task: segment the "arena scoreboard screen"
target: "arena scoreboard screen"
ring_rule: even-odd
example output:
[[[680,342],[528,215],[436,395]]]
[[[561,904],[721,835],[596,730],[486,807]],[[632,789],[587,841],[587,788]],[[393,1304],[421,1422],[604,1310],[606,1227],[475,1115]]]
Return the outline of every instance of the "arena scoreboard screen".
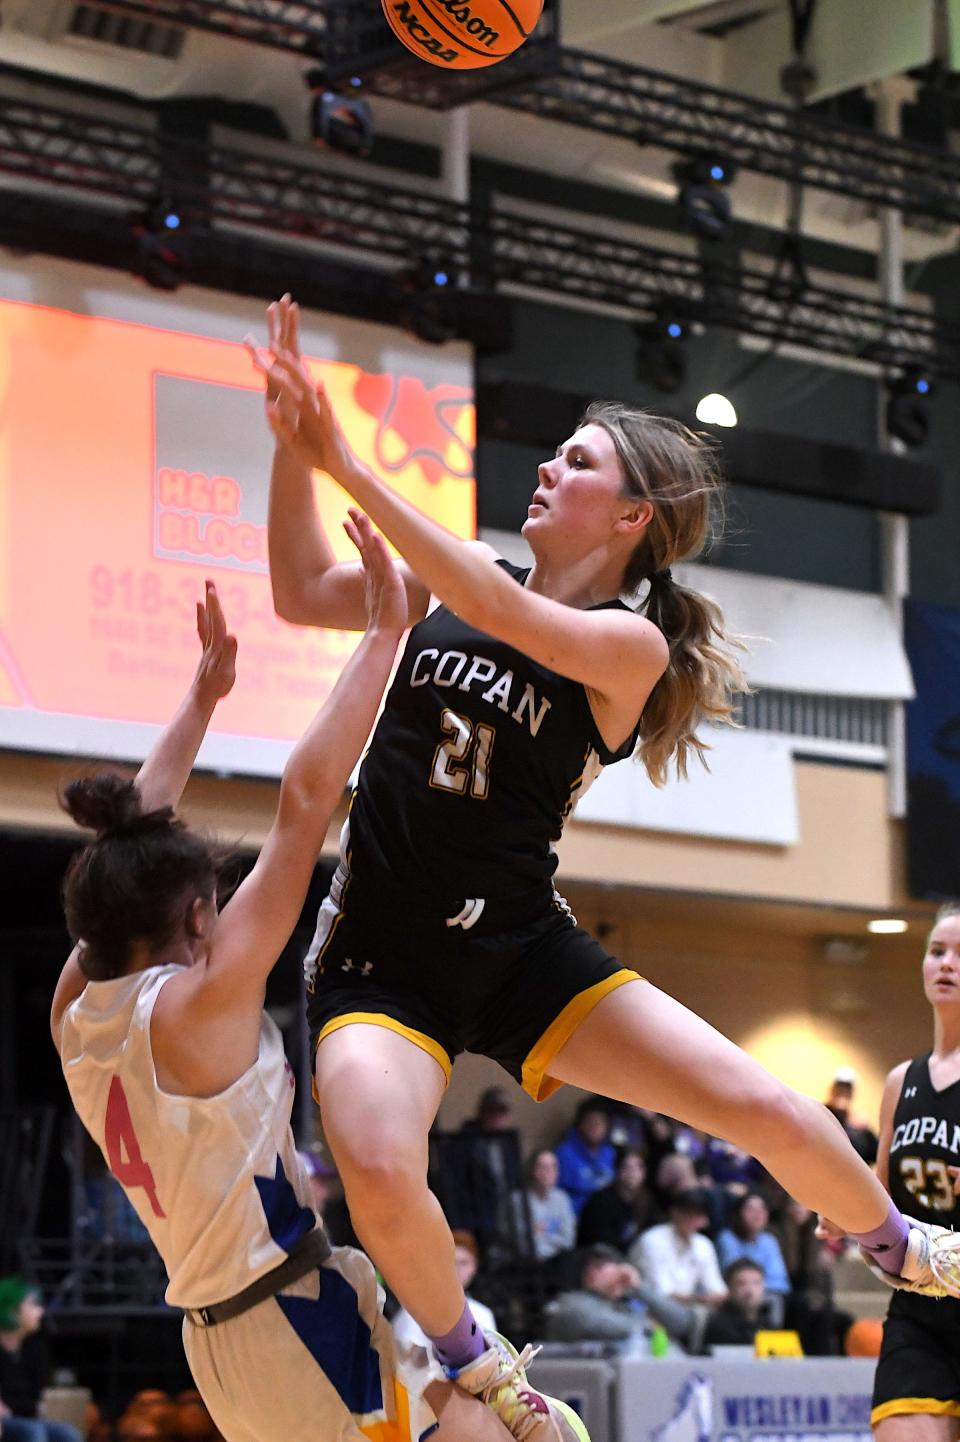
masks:
[[[278,775],[290,747],[324,699],[357,642],[357,634],[290,627],[274,615],[268,574],[267,501],[273,442],[263,416],[262,388],[241,342],[245,332],[265,335],[261,305],[194,289],[164,296],[97,268],[38,260],[0,268],[0,746],[61,753],[140,759],[173,711],[196,665],[195,605],[207,575],[216,581],[230,627],[239,637],[238,681],[233,693],[218,709],[199,764],[252,774]],[[323,379],[352,447],[398,491],[460,537],[475,534],[474,423],[471,356],[462,344],[431,349],[393,330],[308,313],[303,320],[303,347],[312,374]],[[327,478],[313,478],[322,520],[340,557],[349,558],[353,548],[341,529],[349,498]]]

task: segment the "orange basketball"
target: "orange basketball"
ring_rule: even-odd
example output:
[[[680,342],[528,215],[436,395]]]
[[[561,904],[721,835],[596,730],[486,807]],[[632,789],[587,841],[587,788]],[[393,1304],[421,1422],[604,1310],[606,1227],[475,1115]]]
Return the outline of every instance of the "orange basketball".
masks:
[[[862,1318],[853,1322],[846,1332],[844,1348],[847,1355],[853,1357],[879,1357],[883,1333],[883,1321],[878,1318]]]
[[[395,35],[416,56],[444,69],[473,69],[493,65],[514,53],[532,33],[540,16],[544,0],[380,0],[385,16]]]

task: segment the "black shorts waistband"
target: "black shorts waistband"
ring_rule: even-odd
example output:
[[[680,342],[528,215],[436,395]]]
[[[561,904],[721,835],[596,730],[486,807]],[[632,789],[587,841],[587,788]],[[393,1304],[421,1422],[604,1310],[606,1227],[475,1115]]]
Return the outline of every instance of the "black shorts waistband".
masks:
[[[507,895],[465,897],[448,897],[384,887],[372,888],[352,886],[346,900],[345,910],[347,915],[362,925],[378,929],[392,927],[400,917],[405,930],[419,931],[439,929],[445,934],[475,936],[513,929],[557,910],[569,915],[569,907],[550,881]]]

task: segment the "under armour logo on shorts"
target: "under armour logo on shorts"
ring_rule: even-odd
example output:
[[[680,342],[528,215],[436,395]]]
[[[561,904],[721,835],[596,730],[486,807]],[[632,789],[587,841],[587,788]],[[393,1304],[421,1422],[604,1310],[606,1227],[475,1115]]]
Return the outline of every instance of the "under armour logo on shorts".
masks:
[[[368,976],[373,968],[373,962],[367,961],[360,965],[355,964],[351,958],[347,958],[340,969],[345,972],[349,972],[355,970],[364,976]]]

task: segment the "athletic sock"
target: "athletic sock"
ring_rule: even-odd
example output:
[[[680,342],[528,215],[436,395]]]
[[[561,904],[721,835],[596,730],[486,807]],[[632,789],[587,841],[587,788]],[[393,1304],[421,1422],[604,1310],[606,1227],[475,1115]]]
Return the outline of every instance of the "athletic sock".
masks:
[[[447,1369],[456,1370],[463,1368],[487,1350],[487,1342],[467,1303],[461,1317],[452,1330],[441,1336],[431,1336],[430,1340],[434,1345],[440,1361]]]
[[[909,1228],[908,1224],[895,1205],[891,1202],[886,1220],[877,1228],[867,1233],[851,1234],[860,1247],[871,1255],[883,1270],[894,1275],[899,1275],[905,1258]]]

